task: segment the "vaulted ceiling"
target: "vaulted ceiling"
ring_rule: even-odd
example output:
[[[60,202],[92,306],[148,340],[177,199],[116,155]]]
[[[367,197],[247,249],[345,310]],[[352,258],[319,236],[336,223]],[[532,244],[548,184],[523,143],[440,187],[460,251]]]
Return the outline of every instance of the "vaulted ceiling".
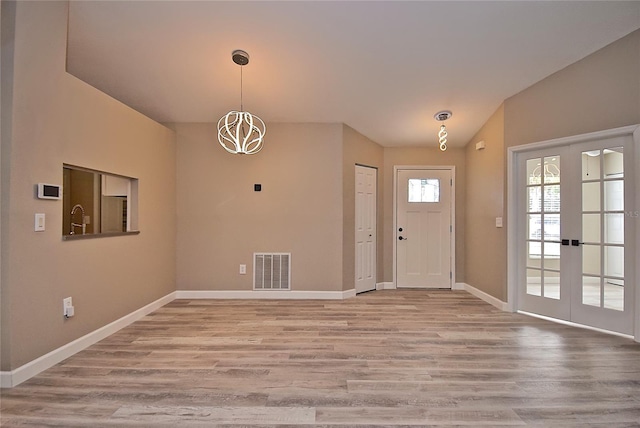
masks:
[[[464,146],[505,99],[633,31],[640,28],[640,2],[596,1],[425,1],[311,1],[307,2],[237,1],[71,1],[69,21],[68,71],[159,122],[215,122],[229,110],[240,108],[240,67],[231,61],[231,51],[241,48],[250,54],[250,63],[243,68],[244,108],[268,122],[344,122],[383,146],[437,146],[438,123],[432,116],[443,108],[453,111],[453,117],[447,121],[450,146]]]

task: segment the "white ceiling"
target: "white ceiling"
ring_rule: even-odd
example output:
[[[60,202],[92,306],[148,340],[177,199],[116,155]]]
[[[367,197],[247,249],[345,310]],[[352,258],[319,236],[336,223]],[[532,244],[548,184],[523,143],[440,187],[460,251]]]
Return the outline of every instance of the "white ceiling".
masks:
[[[343,122],[384,146],[437,146],[438,123],[432,116],[439,110],[450,109],[454,116],[447,121],[450,147],[465,145],[505,99],[640,27],[640,2],[596,1],[425,2],[379,1],[252,2],[174,1],[71,1],[70,10],[68,71],[159,122],[215,122],[230,109],[239,109],[240,87],[240,67],[230,60],[233,49],[247,50],[252,60],[243,68],[244,108],[268,122]]]

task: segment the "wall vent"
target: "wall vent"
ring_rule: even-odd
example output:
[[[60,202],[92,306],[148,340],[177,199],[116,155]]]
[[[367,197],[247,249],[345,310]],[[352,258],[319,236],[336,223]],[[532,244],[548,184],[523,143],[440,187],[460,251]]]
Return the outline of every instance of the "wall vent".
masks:
[[[290,268],[291,253],[254,253],[254,290],[290,290],[291,266]]]

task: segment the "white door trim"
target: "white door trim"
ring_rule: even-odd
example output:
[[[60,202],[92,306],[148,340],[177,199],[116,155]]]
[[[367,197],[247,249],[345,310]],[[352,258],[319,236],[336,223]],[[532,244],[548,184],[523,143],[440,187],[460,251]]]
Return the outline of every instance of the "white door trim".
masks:
[[[392,273],[393,277],[393,287],[397,289],[397,242],[396,238],[397,224],[397,174],[398,170],[450,170],[452,179],[451,194],[451,223],[452,231],[450,236],[451,254],[451,268],[452,276],[451,280],[452,290],[456,282],[456,259],[455,255],[456,251],[455,241],[456,229],[455,221],[456,217],[455,210],[456,205],[455,200],[455,189],[456,183],[455,166],[451,165],[423,166],[425,165],[394,165],[393,170],[393,228],[391,232],[391,239],[393,243],[393,251],[392,255],[393,263]]]
[[[633,135],[634,152],[635,188],[640,190],[640,124],[572,136],[515,146],[507,148],[507,280],[507,309],[513,313],[518,307],[517,297],[518,293],[517,286],[517,223],[518,219],[517,180],[518,169],[516,163],[518,153],[532,150],[555,147],[620,136]],[[634,340],[640,343],[640,269],[636,269],[634,275],[636,290],[634,308]],[[640,249],[640,226],[636,225],[635,230],[635,237],[636,249]],[[640,203],[636,197],[635,207],[630,207],[628,211],[640,214]]]

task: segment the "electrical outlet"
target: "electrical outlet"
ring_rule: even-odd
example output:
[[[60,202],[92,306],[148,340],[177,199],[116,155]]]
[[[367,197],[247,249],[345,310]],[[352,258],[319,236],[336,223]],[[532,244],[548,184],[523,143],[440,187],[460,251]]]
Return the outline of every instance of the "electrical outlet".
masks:
[[[74,314],[74,309],[72,300],[71,296],[67,298],[63,299],[63,315],[65,318],[69,318],[73,316]]]
[[[244,264],[240,264],[239,271],[239,273],[244,275],[245,273],[246,275],[246,265]]]

